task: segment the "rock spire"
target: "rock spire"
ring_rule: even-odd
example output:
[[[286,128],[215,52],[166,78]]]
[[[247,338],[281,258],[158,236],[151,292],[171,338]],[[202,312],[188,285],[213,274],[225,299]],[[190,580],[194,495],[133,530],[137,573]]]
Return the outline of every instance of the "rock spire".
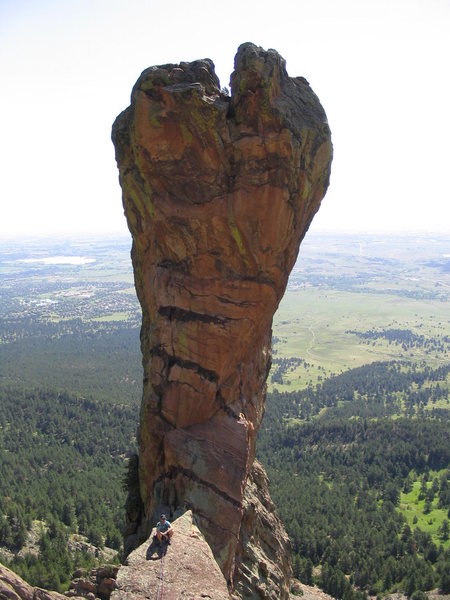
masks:
[[[162,508],[172,516],[190,508],[232,592],[239,597],[287,598],[290,574],[289,542],[268,494],[266,476],[255,460],[256,435],[263,419],[267,377],[271,362],[271,328],[273,315],[283,295],[302,240],[329,184],[332,145],[325,112],[304,77],[288,77],[284,61],[277,52],[246,43],[239,47],[231,80],[231,96],[221,92],[211,59],[150,67],[142,73],[132,90],[131,104],[114,122],[113,135],[127,221],[133,238],[132,257],[137,292],[142,308],[141,346],[143,355],[144,379],[139,432],[139,490],[143,514],[135,515],[136,533],[128,539],[130,548],[146,538]]]

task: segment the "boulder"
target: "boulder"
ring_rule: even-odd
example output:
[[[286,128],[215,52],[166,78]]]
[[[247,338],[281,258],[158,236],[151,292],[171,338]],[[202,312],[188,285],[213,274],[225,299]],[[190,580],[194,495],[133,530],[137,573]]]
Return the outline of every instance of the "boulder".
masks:
[[[69,590],[65,595],[69,597],[76,597],[80,596],[88,598],[92,597],[104,600],[109,600],[110,596],[116,585],[115,580],[119,569],[119,565],[113,564],[106,564],[90,570],[89,574],[84,569],[78,569],[73,575]]]

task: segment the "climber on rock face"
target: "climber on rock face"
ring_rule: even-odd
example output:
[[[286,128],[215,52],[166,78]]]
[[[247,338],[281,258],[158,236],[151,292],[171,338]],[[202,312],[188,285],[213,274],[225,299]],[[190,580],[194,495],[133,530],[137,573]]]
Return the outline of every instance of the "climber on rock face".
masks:
[[[166,518],[165,514],[160,514],[160,520],[156,526],[156,536],[160,544],[165,541],[170,545],[170,540],[173,534],[174,533],[170,522]]]

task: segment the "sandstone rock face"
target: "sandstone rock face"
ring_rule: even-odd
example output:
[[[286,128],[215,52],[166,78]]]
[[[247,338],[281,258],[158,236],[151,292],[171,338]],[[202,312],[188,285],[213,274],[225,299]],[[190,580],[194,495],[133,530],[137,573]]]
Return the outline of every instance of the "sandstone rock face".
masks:
[[[40,588],[34,588],[24,581],[8,568],[0,564],[0,600],[67,600],[66,596],[55,592],[44,590]]]
[[[250,597],[287,598],[290,574],[289,543],[281,523],[268,520],[268,514],[275,519],[261,467],[253,467],[257,434],[264,412],[266,381],[271,362],[271,328],[273,315],[282,297],[301,242],[328,186],[332,153],[330,132],[324,111],[305,79],[288,77],[283,59],[273,50],[266,51],[249,43],[239,47],[231,80],[231,98],[222,93],[210,59],[153,67],[144,71],[132,90],[131,105],[115,120],[113,135],[126,215],[133,240],[132,256],[137,293],[143,310],[141,337],[144,371],[144,383],[139,432],[139,482],[143,511],[133,544],[146,538],[162,507],[172,516],[181,506],[192,509],[231,590]],[[256,590],[260,578],[264,588]]]
[[[229,600],[229,595],[226,582],[215,560],[211,550],[200,531],[193,521],[192,512],[188,511],[172,523],[174,531],[170,547],[165,544],[161,547],[155,543],[152,535],[149,541],[141,545],[128,556],[127,565],[120,568],[116,580],[116,589],[111,596],[111,600],[137,600],[149,598],[163,598],[200,600],[209,598],[213,600]]]

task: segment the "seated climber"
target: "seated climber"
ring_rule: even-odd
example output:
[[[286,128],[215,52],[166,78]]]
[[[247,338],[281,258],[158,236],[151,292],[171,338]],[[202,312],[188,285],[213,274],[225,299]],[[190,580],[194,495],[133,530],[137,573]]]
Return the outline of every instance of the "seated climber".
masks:
[[[170,539],[174,533],[170,522],[166,518],[165,514],[160,514],[160,520],[156,526],[156,536],[160,544],[165,541],[170,545]]]

